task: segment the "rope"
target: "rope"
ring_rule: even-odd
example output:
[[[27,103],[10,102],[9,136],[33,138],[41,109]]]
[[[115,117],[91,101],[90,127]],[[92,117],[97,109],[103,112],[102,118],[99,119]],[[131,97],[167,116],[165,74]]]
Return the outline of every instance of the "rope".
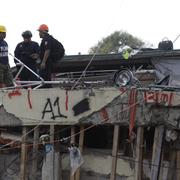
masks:
[[[53,142],[61,142],[69,139],[78,135],[83,131],[85,132],[86,131],[89,129],[90,129],[98,125],[100,125],[106,123],[106,121],[107,121],[115,117],[117,117],[117,114],[114,114],[116,115],[110,117],[110,116],[102,121],[101,123],[91,125],[91,126],[84,129],[85,130],[79,131],[79,132],[65,138],[60,139]],[[130,105],[126,108],[125,108],[118,112],[118,114],[122,113],[122,112],[126,111],[135,106],[138,104],[139,104],[145,101],[145,99],[144,99],[140,101],[138,101],[135,103]],[[21,139],[36,129],[42,122],[40,122],[40,123],[28,132],[21,137]],[[0,147],[0,150],[4,150],[3,148],[12,144],[18,141],[16,140],[13,141],[4,145]],[[16,149],[17,147],[19,148],[20,146],[17,146],[11,149]],[[78,123],[74,123],[75,126]],[[27,146],[31,146],[33,145],[29,145]],[[123,91],[122,94],[124,93]],[[40,144],[42,143],[37,143]]]
[[[87,70],[91,64],[99,50],[101,46],[101,45],[98,47],[97,47],[95,52],[87,65],[81,75],[75,83],[74,86],[72,86],[71,90],[73,90],[82,78],[86,73]],[[121,3],[120,8],[121,8],[124,1],[122,0]],[[108,27],[107,31],[109,29]]]

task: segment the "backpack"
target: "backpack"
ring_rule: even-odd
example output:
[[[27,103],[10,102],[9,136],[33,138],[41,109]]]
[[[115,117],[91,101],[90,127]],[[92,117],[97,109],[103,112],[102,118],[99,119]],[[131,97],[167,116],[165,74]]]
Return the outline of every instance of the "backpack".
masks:
[[[158,48],[159,50],[170,51],[168,50],[173,50],[173,42],[172,41],[167,39],[168,38],[164,38],[160,43],[159,41]]]
[[[53,38],[53,43],[52,56],[52,60],[53,62],[57,62],[57,61],[62,59],[65,53],[65,50],[61,42],[60,43],[57,39]]]

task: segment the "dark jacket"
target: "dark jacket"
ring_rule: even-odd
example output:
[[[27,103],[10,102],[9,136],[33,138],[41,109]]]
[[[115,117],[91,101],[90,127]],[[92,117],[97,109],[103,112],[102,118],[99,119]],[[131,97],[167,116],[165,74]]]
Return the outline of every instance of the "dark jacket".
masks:
[[[36,63],[36,61],[30,56],[35,53],[38,54],[40,53],[40,48],[37,42],[32,41],[28,42],[24,42],[24,41],[20,43],[16,46],[14,53],[16,58],[17,58],[26,65],[29,66],[34,66]],[[17,60],[14,60],[15,63],[17,63]]]
[[[43,36],[43,38],[40,45],[40,59],[42,60],[44,56],[44,54],[46,50],[50,50],[50,54],[47,60],[47,63],[51,63],[52,57],[53,46],[54,40],[52,36],[48,34],[46,34],[44,38]]]

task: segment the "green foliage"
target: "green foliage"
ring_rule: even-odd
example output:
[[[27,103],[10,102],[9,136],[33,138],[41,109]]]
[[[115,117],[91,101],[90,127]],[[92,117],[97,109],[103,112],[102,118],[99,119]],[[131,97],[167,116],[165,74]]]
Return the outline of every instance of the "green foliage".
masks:
[[[104,37],[101,41],[100,40],[96,46],[90,48],[89,53],[90,54],[98,53],[99,54],[105,54],[115,52],[113,53],[118,53],[118,50],[120,47],[129,46],[134,49],[140,48],[146,44],[141,40],[139,38],[135,37],[128,33],[123,31],[115,31],[114,33],[110,35],[105,38]]]

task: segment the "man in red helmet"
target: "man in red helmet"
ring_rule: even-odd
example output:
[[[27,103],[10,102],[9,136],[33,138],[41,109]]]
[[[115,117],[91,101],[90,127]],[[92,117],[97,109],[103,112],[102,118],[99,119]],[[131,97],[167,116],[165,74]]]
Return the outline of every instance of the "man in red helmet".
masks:
[[[52,65],[55,58],[55,55],[58,50],[58,46],[61,46],[61,49],[64,49],[61,43],[54,38],[53,36],[49,35],[49,29],[47,25],[46,24],[42,24],[38,29],[40,38],[42,38],[42,40],[40,46],[40,60],[41,58],[40,73],[41,77],[46,81],[50,81],[51,79]],[[63,50],[61,58],[59,55],[59,59],[60,59],[64,56],[64,52]],[[46,85],[43,87],[51,87],[50,85]]]

